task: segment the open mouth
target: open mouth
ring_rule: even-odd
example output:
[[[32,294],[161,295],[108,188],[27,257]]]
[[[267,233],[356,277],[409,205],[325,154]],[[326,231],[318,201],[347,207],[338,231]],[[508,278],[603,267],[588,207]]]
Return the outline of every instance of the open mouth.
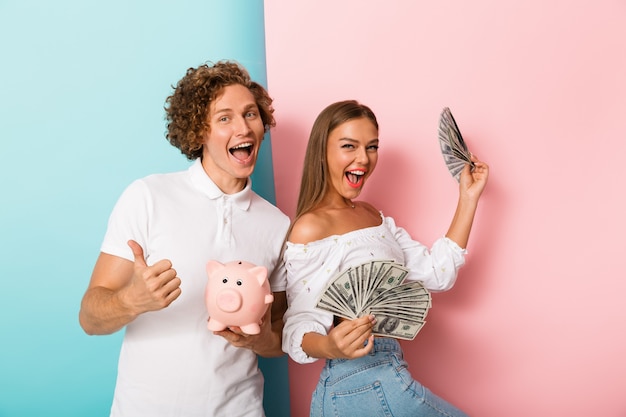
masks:
[[[354,170],[350,171],[346,171],[345,176],[349,185],[354,188],[359,187],[362,185],[365,177],[365,171],[361,170]]]
[[[249,143],[242,143],[236,146],[228,149],[232,156],[238,160],[243,162],[249,159],[252,154],[253,148],[253,143],[247,142]]]

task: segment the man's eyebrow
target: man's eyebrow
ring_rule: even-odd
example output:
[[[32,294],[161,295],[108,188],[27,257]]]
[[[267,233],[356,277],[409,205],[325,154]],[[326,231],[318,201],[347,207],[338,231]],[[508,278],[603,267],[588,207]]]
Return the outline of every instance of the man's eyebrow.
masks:
[[[216,109],[213,114],[226,113],[230,113],[235,111],[231,108],[227,107],[224,108]],[[258,105],[255,103],[250,103],[244,107],[242,110],[247,111],[253,108],[258,110]]]

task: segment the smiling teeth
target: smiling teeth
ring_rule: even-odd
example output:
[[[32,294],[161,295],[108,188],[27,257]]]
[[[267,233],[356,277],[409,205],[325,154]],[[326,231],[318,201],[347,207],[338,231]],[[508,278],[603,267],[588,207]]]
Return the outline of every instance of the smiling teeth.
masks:
[[[357,185],[361,179],[365,174],[365,172],[360,170],[356,170],[354,171],[347,171],[346,173],[346,177],[350,183]]]
[[[240,149],[250,147],[252,146],[252,143],[243,143],[241,144],[231,148],[232,149]]]
[[[253,147],[253,143],[248,142],[246,143],[242,143],[229,149],[230,154],[236,157],[241,159],[245,159],[247,157],[252,153]]]

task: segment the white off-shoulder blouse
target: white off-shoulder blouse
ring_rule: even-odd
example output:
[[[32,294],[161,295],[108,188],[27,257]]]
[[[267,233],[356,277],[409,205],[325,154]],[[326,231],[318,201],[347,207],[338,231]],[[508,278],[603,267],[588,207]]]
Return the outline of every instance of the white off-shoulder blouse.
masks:
[[[439,238],[430,248],[412,239],[404,229],[397,226],[392,217],[384,217],[381,212],[382,223],[377,226],[357,230],[341,235],[334,235],[306,244],[295,244],[287,241],[284,259],[287,275],[287,293],[288,309],[284,316],[283,349],[297,363],[311,363],[318,359],[309,357],[301,348],[303,335],[312,331],[326,336],[333,323],[333,315],[314,306],[329,280],[345,269],[373,260],[391,260],[404,265],[411,270],[406,279],[420,281],[430,291],[444,291],[452,287],[456,279],[458,270],[464,264],[466,251],[448,238]]]

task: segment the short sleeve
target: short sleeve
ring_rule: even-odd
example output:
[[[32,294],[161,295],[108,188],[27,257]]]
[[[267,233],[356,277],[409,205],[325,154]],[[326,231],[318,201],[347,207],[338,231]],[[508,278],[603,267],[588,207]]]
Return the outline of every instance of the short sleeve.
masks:
[[[281,292],[286,290],[287,284],[287,272],[283,262],[279,262],[269,277],[271,290],[274,292]]]
[[[146,184],[140,180],[136,180],[127,187],[121,195],[115,205],[109,218],[107,229],[101,248],[102,252],[124,258],[133,261],[134,257],[132,251],[126,243],[131,239],[137,241],[147,254],[149,213],[151,209],[151,199]]]

